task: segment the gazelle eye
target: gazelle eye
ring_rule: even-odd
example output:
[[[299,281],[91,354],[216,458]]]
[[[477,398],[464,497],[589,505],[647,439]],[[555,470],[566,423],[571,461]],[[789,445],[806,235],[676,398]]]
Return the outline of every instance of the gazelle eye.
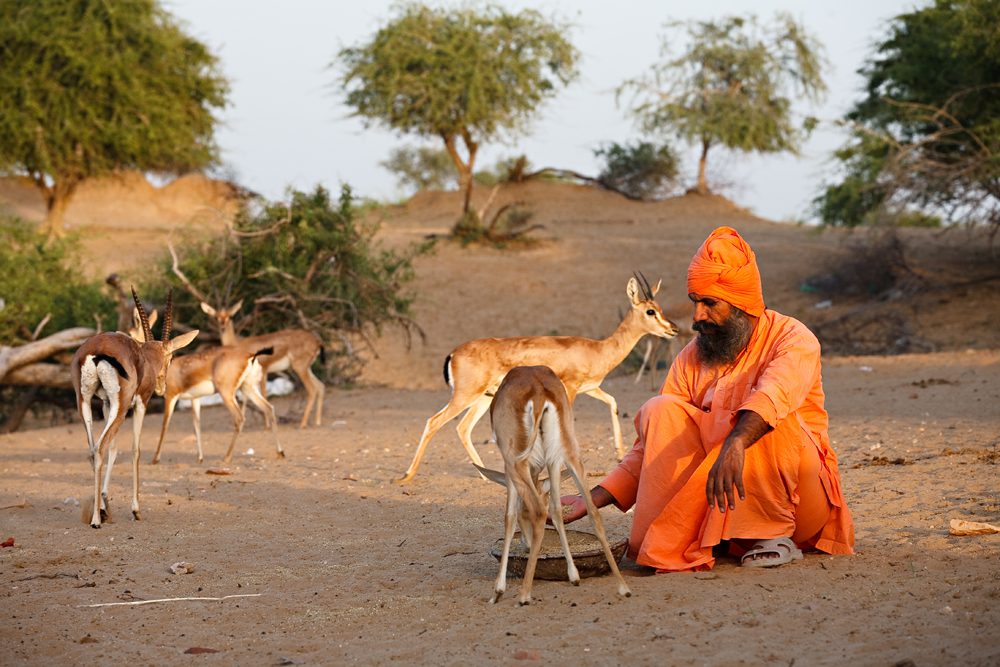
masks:
[[[650,316],[654,316],[655,315],[655,311],[653,309],[649,309],[646,311],[646,315]]]

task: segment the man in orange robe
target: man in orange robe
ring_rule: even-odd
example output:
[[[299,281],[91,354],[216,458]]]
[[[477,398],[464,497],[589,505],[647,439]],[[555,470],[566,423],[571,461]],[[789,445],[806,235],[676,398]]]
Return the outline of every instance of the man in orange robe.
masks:
[[[635,506],[628,553],[637,563],[662,571],[709,570],[716,560],[712,549],[726,539],[745,566],[770,568],[802,557],[801,547],[836,554],[853,554],[853,521],[842,494],[836,455],[830,446],[821,377],[820,344],[801,322],[765,308],[755,254],[735,230],[723,226],[712,232],[693,259],[688,269],[688,291],[695,308],[694,328],[699,334],[676,357],[659,394],[644,404],[634,420],[638,437],[630,453],[590,494],[598,507],[613,503],[624,512]],[[586,513],[580,496],[564,496],[565,521],[574,521]]]

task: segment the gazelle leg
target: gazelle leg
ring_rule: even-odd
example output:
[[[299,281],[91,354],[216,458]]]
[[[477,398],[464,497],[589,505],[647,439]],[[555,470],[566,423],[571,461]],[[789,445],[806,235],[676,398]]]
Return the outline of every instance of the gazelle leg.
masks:
[[[270,429],[274,437],[276,448],[278,458],[284,458],[285,456],[278,437],[276,425],[276,417],[274,409],[271,403],[266,400],[259,392],[254,384],[248,382],[249,386],[244,386],[244,396],[258,408],[266,417],[270,424]]]
[[[406,483],[414,477],[423,457],[426,448],[430,440],[443,425],[459,414],[473,402],[471,401],[461,403],[456,401],[456,396],[453,395],[452,400],[437,413],[428,419],[413,459],[403,477],[396,480],[397,483]]]
[[[549,498],[549,515],[553,524],[557,531],[566,559],[568,580],[574,585],[579,585],[580,577],[578,570],[573,560],[566,533],[565,526],[562,519],[562,513],[560,497],[560,475],[559,464],[549,463],[548,470],[550,483]]]
[[[512,481],[508,478],[507,487],[507,501],[505,513],[505,527],[503,548],[499,566],[499,570],[494,589],[494,593],[490,600],[490,604],[495,604],[502,596],[506,589],[506,582],[509,553],[518,517],[518,511],[517,492]]]
[[[110,439],[110,443],[108,451],[106,468],[104,472],[104,477],[101,492],[101,501],[100,505],[101,509],[102,519],[106,521],[110,513],[108,489],[113,467],[116,461],[117,455],[117,439],[115,434]]]
[[[571,475],[576,483],[577,487],[587,506],[588,513],[594,525],[595,533],[600,541],[608,563],[614,575],[618,581],[618,595],[625,597],[630,597],[631,593],[622,576],[612,553],[607,538],[602,518],[583,482],[585,477],[584,470],[579,458],[570,461],[568,456],[566,463]]]
[[[314,404],[315,414],[314,425],[320,426],[322,422],[322,411],[325,398],[325,384],[308,369],[309,381],[313,383],[314,391],[315,389]]]
[[[203,449],[201,431],[201,411],[200,398],[193,398],[191,403],[193,426],[196,437],[197,459],[198,463],[203,463]]]
[[[160,458],[161,450],[173,413],[174,409],[179,398],[179,394],[172,396],[168,396],[165,401],[164,414],[158,443],[153,457],[151,461],[152,464],[158,464]]]
[[[90,524],[92,528],[100,528],[102,523],[101,508],[101,475],[104,455],[100,447],[91,456],[94,475],[94,481],[93,492],[94,504]]]
[[[133,475],[131,511],[135,520],[141,520],[138,498],[139,488],[139,471],[140,441],[142,426],[146,409],[142,401],[137,399],[133,409],[133,433],[132,456],[132,469]]]
[[[98,440],[97,450],[94,459],[94,508],[90,525],[94,528],[100,528],[102,520],[110,520],[107,501],[107,488],[110,478],[116,451],[115,439],[119,428],[125,417],[125,411],[121,410],[121,406],[116,401],[106,413],[106,424]],[[104,488],[104,493],[101,492],[101,480],[102,472],[105,473]],[[106,453],[108,459],[106,471],[102,470],[105,464]]]
[[[230,462],[235,444],[244,424],[244,416],[242,411],[236,401],[234,395],[226,393],[220,394],[225,406],[229,411],[233,419],[234,425],[234,432],[230,443],[226,453],[223,459],[224,464]]]
[[[532,534],[527,565],[526,565],[519,598],[519,605],[526,605],[530,603],[533,579],[544,536],[545,522],[545,516],[544,505],[540,508],[536,506],[541,504],[540,498],[536,498],[535,511],[528,511],[532,527]],[[533,486],[531,492],[535,493]]]
[[[457,430],[460,439],[470,458],[476,465],[483,466],[483,463],[476,450],[472,442],[471,435],[473,429],[475,425],[482,417],[489,408],[492,398],[487,395],[483,395],[472,405],[460,421]]]
[[[322,403],[325,390],[325,386],[312,372],[310,366],[305,366],[304,368],[296,369],[296,373],[302,382],[307,395],[306,405],[300,422],[299,429],[304,428],[307,424],[310,415],[315,405],[316,413],[315,425],[321,425],[321,421]]]
[[[603,402],[609,406],[611,413],[614,442],[618,459],[622,459],[625,454],[622,438],[618,408],[617,403],[613,396],[605,392],[598,387],[584,393]]]

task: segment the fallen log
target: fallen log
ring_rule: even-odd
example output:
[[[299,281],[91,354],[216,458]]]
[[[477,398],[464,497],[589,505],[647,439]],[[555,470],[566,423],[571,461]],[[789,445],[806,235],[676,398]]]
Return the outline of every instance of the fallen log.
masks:
[[[78,347],[88,338],[96,334],[94,329],[83,327],[77,327],[58,332],[40,340],[18,346],[0,346],[0,384],[26,384],[22,382],[11,382],[8,377],[12,372],[22,367],[42,361],[61,351]],[[61,365],[67,381],[69,381],[68,374]],[[40,371],[44,373],[50,373],[53,371]]]
[[[69,368],[67,365],[52,363],[35,363],[22,366],[9,372],[3,379],[2,384],[7,385],[13,385],[73,389]]]

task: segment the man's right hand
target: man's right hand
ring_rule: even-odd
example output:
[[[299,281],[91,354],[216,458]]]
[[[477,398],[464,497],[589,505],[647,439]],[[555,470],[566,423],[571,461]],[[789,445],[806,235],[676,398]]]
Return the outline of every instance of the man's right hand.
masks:
[[[578,495],[561,496],[562,515],[564,524],[574,522],[587,514],[587,507],[583,498]]]

